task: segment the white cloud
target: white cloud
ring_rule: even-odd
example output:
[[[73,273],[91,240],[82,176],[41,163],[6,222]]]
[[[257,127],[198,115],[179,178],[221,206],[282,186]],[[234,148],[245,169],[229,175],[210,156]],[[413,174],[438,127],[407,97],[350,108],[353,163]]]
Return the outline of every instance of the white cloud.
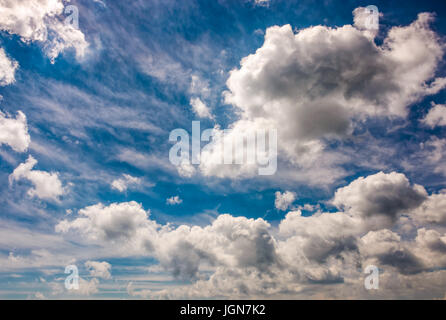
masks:
[[[180,176],[188,178],[192,177],[196,172],[196,170],[194,166],[192,165],[188,159],[183,159],[180,164],[177,168],[177,170]]]
[[[326,168],[332,169],[342,162],[342,156],[325,151],[327,140],[340,139],[350,135],[354,126],[365,118],[376,117],[406,117],[409,106],[428,95],[435,94],[446,86],[446,78],[436,78],[435,73],[444,54],[444,44],[438,35],[430,29],[429,23],[433,20],[433,15],[423,12],[412,24],[402,27],[391,27],[382,45],[378,45],[362,31],[350,25],[334,28],[319,26],[302,29],[295,33],[290,25],[269,27],[266,31],[264,44],[254,53],[241,60],[239,69],[232,70],[227,81],[228,90],[225,94],[225,102],[237,108],[240,119],[229,126],[234,136],[255,132],[260,129],[277,129],[279,154],[281,158],[291,164],[292,171],[314,172]],[[247,165],[227,167],[213,163],[213,154],[219,152],[216,147],[210,154],[204,154],[200,168],[203,174],[235,178],[256,175],[256,170]]]
[[[79,298],[80,297],[88,297],[97,294],[99,291],[99,280],[96,278],[91,278],[89,281],[79,276],[79,286],[77,290],[71,290],[67,291],[63,284],[63,278],[52,282],[48,283],[48,289],[50,290],[50,294],[54,297],[58,297],[58,298],[62,297],[66,299],[73,299],[73,297]]]
[[[91,276],[96,278],[109,279],[111,278],[111,274],[110,272],[111,266],[108,262],[102,261],[104,262],[94,261],[87,261],[86,260],[85,265]]]
[[[148,219],[149,212],[145,211],[140,204],[132,201],[127,203],[114,203],[108,206],[101,204],[90,206],[80,210],[78,214],[80,217],[72,221],[64,220],[57,224],[56,231],[65,233],[72,230],[85,236],[92,241],[102,243],[116,243],[118,242],[122,244],[117,250],[122,253],[131,254],[135,252],[140,253],[151,247],[153,241],[152,237],[156,235],[157,224]]]
[[[180,196],[173,196],[169,198],[166,201],[167,204],[172,205],[177,205],[182,203],[184,201],[178,197]]]
[[[400,273],[405,274],[417,273],[423,268],[421,259],[415,255],[407,243],[404,243],[399,235],[387,229],[383,229],[378,231],[371,231],[363,237],[362,237],[359,245],[361,254],[367,263],[382,266],[389,266],[397,269]]]
[[[181,64],[170,57],[164,54],[158,54],[150,53],[143,56],[138,57],[138,62],[143,72],[148,75],[155,78],[160,81],[165,83],[174,84],[186,87],[187,85],[188,79],[190,79],[189,71],[184,69]]]
[[[68,24],[63,24],[59,22],[56,22],[50,25],[50,36],[53,32],[53,37],[45,43],[45,51],[48,57],[49,57],[53,63],[57,57],[68,48],[74,48],[76,53],[76,58],[80,61],[86,56],[88,49],[89,45],[85,39],[85,35],[79,30]]]
[[[213,119],[213,117],[208,107],[204,104],[200,98],[192,98],[190,101],[190,105],[192,106],[195,113],[201,118],[206,118]]]
[[[77,58],[80,59],[85,56],[88,46],[83,33],[71,24],[64,22],[65,16],[63,16],[64,10],[64,5],[62,0],[24,0],[20,1],[10,0],[0,0],[0,29],[19,36],[23,42],[27,42],[36,41],[43,44],[44,50],[48,56],[53,62],[61,52],[71,47],[75,49]]]
[[[202,97],[207,98],[210,96],[211,90],[210,90],[208,81],[206,81],[202,79],[197,75],[191,75],[191,82],[189,90],[190,93],[194,95],[198,95]]]
[[[443,190],[439,193],[430,195],[426,201],[420,206],[415,209],[414,212],[415,217],[422,223],[430,223],[437,224],[446,225],[446,190]]]
[[[27,151],[31,140],[28,131],[27,120],[25,114],[19,110],[16,119],[12,118],[7,118],[5,114],[0,111],[0,144],[6,144],[10,146],[14,150],[18,152],[23,152]]]
[[[18,65],[17,61],[10,59],[6,54],[5,50],[2,48],[0,48],[0,86],[5,86],[11,84],[15,82],[15,74],[17,67],[18,69]]]
[[[113,189],[115,189],[119,191],[120,192],[124,192],[132,185],[136,185],[141,183],[141,179],[127,174],[123,174],[123,176],[113,181],[111,185]]]
[[[411,165],[410,163],[407,165],[409,169],[423,168],[424,171],[432,172],[446,176],[446,152],[446,139],[441,139],[437,137],[432,135],[426,142],[420,143],[420,150],[416,153],[411,156],[415,159],[415,165]]]
[[[286,191],[282,193],[278,190],[275,194],[275,207],[276,209],[284,211],[288,209],[292,203],[296,200],[296,193],[290,191]]]
[[[271,0],[254,0],[254,4],[260,6],[269,6]]]
[[[432,107],[429,111],[425,118],[421,121],[432,128],[434,128],[438,126],[446,126],[446,106],[438,104],[432,103]]]
[[[354,216],[360,216],[379,227],[383,227],[396,221],[401,213],[405,212],[418,207],[427,199],[427,193],[423,187],[419,185],[411,185],[408,179],[402,174],[394,172],[387,174],[381,172],[371,176],[358,178],[347,186],[337,190],[332,203],[339,208],[344,210]]]
[[[13,181],[17,181],[23,179],[30,181],[34,186],[28,190],[28,195],[32,197],[37,197],[41,199],[51,200],[58,201],[60,196],[64,194],[65,191],[59,178],[59,174],[54,172],[50,173],[43,171],[36,170],[32,170],[37,163],[37,161],[31,156],[29,156],[26,162],[19,165],[13,172],[9,177],[10,185]]]
[[[79,280],[79,289],[72,292],[76,294],[76,295],[87,296],[89,296],[95,294],[99,292],[98,286],[99,282],[99,280],[95,278],[93,278],[90,280],[86,280],[80,277]]]
[[[36,292],[34,296],[35,299],[38,300],[42,300],[46,299],[45,295],[40,292]]]

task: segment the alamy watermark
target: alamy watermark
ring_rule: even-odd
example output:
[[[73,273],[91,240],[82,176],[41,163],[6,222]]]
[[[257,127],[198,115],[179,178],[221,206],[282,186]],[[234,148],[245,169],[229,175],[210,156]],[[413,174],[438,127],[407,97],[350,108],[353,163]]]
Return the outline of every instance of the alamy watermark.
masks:
[[[77,6],[73,5],[69,5],[64,8],[64,14],[69,15],[65,18],[64,23],[67,25],[71,25],[73,28],[78,29],[79,29],[79,10]]]
[[[364,279],[364,285],[367,290],[378,290],[379,288],[379,268],[373,265],[369,265],[365,268],[364,273],[369,275]]]
[[[192,139],[187,131],[179,128],[172,130],[169,136],[169,141],[176,142],[171,148],[169,152],[169,159],[172,164],[176,166],[180,166],[186,163],[198,166],[201,162],[203,153],[207,155],[206,159],[207,164],[220,165],[257,165],[259,175],[274,175],[277,170],[277,129],[262,129],[253,131],[239,132],[235,133],[232,129],[221,130],[217,129],[206,129],[201,134],[200,121],[192,121]],[[203,147],[202,142],[209,142]]]
[[[379,18],[380,14],[377,6],[373,5],[370,5],[365,8],[367,15],[366,19],[364,24],[366,29],[371,30],[378,30],[379,28]]]
[[[65,274],[70,274],[66,277],[65,282],[65,288],[68,290],[78,290],[79,288],[79,273],[78,269],[76,265],[70,265],[65,268]]]

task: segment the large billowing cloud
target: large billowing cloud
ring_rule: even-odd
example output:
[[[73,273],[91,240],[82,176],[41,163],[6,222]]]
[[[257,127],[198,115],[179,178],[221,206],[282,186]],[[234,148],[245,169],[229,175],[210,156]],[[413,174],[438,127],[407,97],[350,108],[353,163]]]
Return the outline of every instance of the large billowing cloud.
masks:
[[[0,145],[5,144],[9,145],[12,149],[18,152],[23,152],[27,151],[31,140],[29,135],[26,117],[23,112],[19,111],[16,118],[5,117],[7,116],[0,111]]]
[[[148,213],[137,202],[91,206],[79,211],[80,217],[70,221],[65,219],[57,225],[56,230],[63,233],[74,232],[102,247],[114,248],[117,255],[147,255],[156,258],[162,267],[177,277],[191,281],[192,285],[160,291],[139,291],[130,285],[128,289],[130,295],[152,297],[263,297],[298,296],[304,292],[311,292],[312,288],[323,285],[328,297],[349,297],[353,289],[366,296],[363,284],[363,270],[368,265],[378,265],[385,280],[390,276],[402,278],[409,285],[412,280],[417,281],[419,273],[431,277],[432,270],[446,266],[446,260],[442,256],[446,250],[446,230],[434,222],[442,220],[419,212],[429,210],[444,212],[444,203],[438,200],[439,195],[428,195],[422,187],[410,184],[405,175],[394,173],[379,173],[365,178],[359,178],[335,193],[334,202],[345,210],[334,213],[319,212],[309,217],[303,217],[300,211],[289,212],[276,229],[262,219],[251,219],[224,214],[219,216],[209,226],[161,225],[150,219]],[[409,297],[415,293],[408,288],[393,289],[387,282],[384,292],[386,297],[404,296]],[[433,223],[431,229],[416,227],[419,216],[425,216]],[[369,219],[374,216],[385,216],[385,224],[370,224]],[[416,229],[416,233],[400,228],[409,220]],[[345,289],[335,292],[330,291],[331,286]],[[438,292],[435,281],[428,284]],[[434,210],[432,202],[437,203]]]
[[[52,61],[62,52],[68,48],[74,48],[79,59],[84,57],[87,51],[88,46],[84,34],[71,23],[65,23],[66,17],[63,15],[65,8],[62,0],[24,0],[20,1],[10,0],[0,0],[0,29],[19,36],[25,42],[32,42],[36,41],[43,44],[45,52]]]
[[[407,26],[392,27],[381,45],[377,45],[372,37],[360,28],[350,25],[334,28],[319,26],[311,27],[294,32],[290,25],[274,26],[267,29],[263,45],[254,53],[242,59],[239,68],[231,71],[227,84],[228,89],[225,95],[225,102],[237,108],[240,119],[230,126],[231,133],[225,139],[233,139],[261,129],[278,129],[279,155],[295,165],[308,170],[317,163],[324,163],[328,166],[333,165],[329,153],[324,152],[327,139],[339,139],[348,136],[359,121],[372,117],[404,117],[408,114],[409,106],[428,95],[435,94],[446,86],[446,78],[436,78],[435,74],[444,54],[445,46],[441,39],[428,25],[435,17],[428,13],[421,13],[413,23]],[[256,174],[256,167],[247,165],[229,168],[218,164],[214,159],[223,157],[218,146],[204,154],[200,168],[203,174],[224,177],[236,177]]]
[[[229,215],[222,215],[210,226],[204,228],[183,226],[173,229],[169,226],[158,225],[155,221],[148,219],[148,213],[137,202],[113,204],[107,207],[100,204],[83,209],[78,212],[82,216],[72,221],[63,220],[56,227],[57,232],[79,232],[91,240],[101,244],[108,243],[119,243],[125,250],[126,254],[138,253],[150,254],[157,258],[163,266],[177,276],[189,278],[194,278],[197,274],[201,263],[212,265],[219,264],[230,266],[256,266],[260,268],[274,262],[273,241],[268,232],[269,224],[262,220],[254,220],[241,217],[235,218]]]

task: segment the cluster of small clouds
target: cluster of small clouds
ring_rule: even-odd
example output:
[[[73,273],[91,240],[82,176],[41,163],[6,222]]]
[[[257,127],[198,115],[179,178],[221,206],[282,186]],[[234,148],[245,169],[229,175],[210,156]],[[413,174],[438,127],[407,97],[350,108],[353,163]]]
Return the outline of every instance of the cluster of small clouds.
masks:
[[[197,74],[191,74],[191,81],[189,91],[190,94],[192,94],[192,98],[190,100],[190,106],[197,117],[205,119],[216,120],[205,100],[209,98],[211,91],[208,82],[203,80]]]
[[[170,205],[177,205],[182,203],[184,201],[178,196],[173,196],[169,198],[166,201],[167,204]]]
[[[31,197],[36,197],[44,200],[59,201],[61,196],[67,192],[67,188],[64,187],[57,172],[49,172],[38,170],[33,170],[34,166],[39,162],[33,156],[29,155],[27,160],[23,163],[18,165],[15,169],[9,176],[9,183],[11,187],[15,181],[26,180],[30,182],[33,186],[26,193]],[[28,131],[28,127],[26,115],[22,112],[18,111],[16,118],[9,117],[0,111],[0,146],[5,145],[9,145],[13,151],[22,153],[27,152],[31,141]]]
[[[405,282],[397,290],[381,279],[383,297],[410,297],[416,294],[417,288],[411,288],[411,279],[417,280],[420,274],[436,279],[433,275],[446,266],[444,255],[446,248],[446,193],[428,194],[422,186],[410,183],[405,174],[381,172],[367,177],[361,177],[336,191],[331,202],[339,211],[332,213],[320,212],[305,218],[299,210],[289,212],[276,229],[263,219],[251,219],[222,214],[209,226],[161,225],[150,218],[150,212],[146,211],[136,202],[117,203],[106,206],[99,204],[80,210],[78,219],[61,221],[56,227],[57,232],[66,233],[75,232],[96,245],[113,248],[119,242],[120,254],[132,255],[137,254],[150,256],[158,260],[161,266],[177,277],[193,281],[190,286],[159,291],[140,291],[129,287],[130,294],[148,297],[279,297],[283,294],[296,297],[316,286],[325,284],[327,297],[347,297],[354,292],[364,296],[368,293],[363,290],[363,270],[367,265],[376,264],[382,270],[384,279],[396,277]],[[277,207],[286,208],[293,202],[295,196],[286,192],[278,196]],[[424,287],[430,287],[432,296],[445,295],[436,282],[426,282]],[[330,285],[345,288],[336,292],[329,291]]]
[[[30,155],[26,161],[18,166],[9,177],[9,184],[11,185],[16,181],[24,179],[32,183],[33,187],[29,189],[27,193],[31,197],[37,197],[41,199],[58,201],[60,196],[64,194],[67,190],[63,187],[59,178],[59,174],[55,172],[50,173],[38,170],[33,170],[33,167],[37,164],[37,160]],[[31,140],[28,130],[27,120],[25,114],[19,111],[15,119],[7,116],[0,111],[0,145],[9,145],[14,151],[22,153],[28,151]]]
[[[78,275],[77,284],[77,288],[68,290],[64,285],[65,278],[57,278],[53,281],[47,282],[44,278],[40,278],[40,281],[47,285],[45,287],[48,292],[46,296],[40,292],[37,292],[34,298],[39,299],[47,299],[57,297],[64,297],[68,298],[79,297],[88,297],[100,292],[100,285],[102,280],[108,280],[112,279],[111,271],[112,265],[105,261],[95,261],[89,260],[84,263],[85,270],[88,272],[88,275]]]
[[[296,193],[290,191],[286,191],[282,193],[278,190],[275,194],[275,208],[279,210],[283,211],[287,210],[290,206],[296,199]]]
[[[78,29],[76,24],[64,21],[65,6],[62,0],[25,0],[21,1],[5,0],[0,0],[0,31],[4,31],[10,34],[18,35],[24,43],[36,42],[41,44],[46,54],[53,64],[60,53],[69,48],[75,48],[77,59],[81,59],[86,55],[88,47],[84,34]],[[27,161],[19,165],[9,177],[10,183],[23,179],[29,180],[35,186],[28,190],[28,195],[42,199],[57,201],[65,192],[57,173],[50,173],[43,171],[31,170],[38,162],[30,155]],[[19,110],[16,119],[7,116],[0,110],[0,144],[9,145],[15,152],[26,152],[31,141],[28,131],[27,120],[25,114]],[[0,87],[15,83],[15,74],[19,66],[17,62],[8,56],[4,49],[0,47]],[[68,13],[74,14],[71,20],[77,19],[77,8],[71,8]]]
[[[59,178],[59,174],[55,172],[50,173],[38,170],[33,170],[33,167],[37,164],[37,160],[33,156],[29,155],[28,159],[17,167],[9,177],[9,184],[11,185],[16,181],[24,179],[32,183],[33,187],[28,190],[27,194],[31,197],[37,197],[40,199],[58,201],[60,196],[66,192],[66,188],[64,188]],[[31,141],[28,131],[28,127],[26,115],[22,112],[18,111],[16,118],[9,117],[0,111],[0,146],[5,145],[9,145],[13,151],[22,153],[27,152]]]

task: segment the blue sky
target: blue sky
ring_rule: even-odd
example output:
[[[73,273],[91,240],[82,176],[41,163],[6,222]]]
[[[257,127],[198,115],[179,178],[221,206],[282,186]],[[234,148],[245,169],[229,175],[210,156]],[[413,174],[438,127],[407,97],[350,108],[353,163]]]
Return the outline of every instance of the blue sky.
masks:
[[[32,8],[27,18],[6,14],[9,0],[0,1],[0,45],[7,61],[16,61],[15,69],[3,64],[0,77],[14,76],[0,87],[0,129],[13,133],[0,140],[0,229],[0,298],[173,298],[177,297],[386,298],[444,298],[446,233],[445,178],[446,122],[445,65],[443,57],[446,43],[446,5],[440,1],[373,2],[381,12],[379,31],[371,36],[358,24],[353,25],[354,10],[372,4],[364,1],[236,1],[113,1],[109,0],[35,1],[27,0],[10,10]],[[264,121],[279,130],[278,170],[273,176],[260,176],[238,168],[196,167],[193,176],[184,175],[169,162],[169,133],[179,127],[191,132],[192,121],[200,119],[202,129],[212,128],[248,130],[239,119],[246,119],[253,127]],[[383,271],[382,289],[372,292],[362,289],[363,273],[352,261],[364,266],[373,262]],[[82,289],[74,292],[64,289],[65,265],[78,265]],[[75,5],[79,12],[79,29],[64,28],[64,6]],[[213,117],[200,117],[190,100],[200,98]],[[249,278],[249,271],[277,284],[274,290]],[[13,131],[19,110],[26,116],[25,126]],[[424,278],[429,279],[428,289],[407,289]],[[31,158],[37,163],[22,174],[17,169]],[[227,287],[210,285],[218,278],[229,279]],[[401,287],[384,282],[397,273]],[[237,252],[255,250],[253,262]],[[265,113],[259,116],[254,102],[258,97]],[[20,151],[16,144],[29,136],[29,143]],[[47,38],[38,38],[39,26],[49,32]],[[340,129],[330,126],[338,120],[347,124]],[[289,35],[296,36],[296,47],[289,46]],[[331,72],[342,74],[338,80],[331,82]],[[320,36],[314,34],[319,26],[325,26]],[[314,259],[308,252],[324,252]],[[87,260],[101,263],[88,268]],[[239,274],[239,283],[227,274]],[[265,41],[265,32],[276,42]],[[433,250],[422,256],[424,246]],[[302,89],[310,83],[315,91]],[[177,196],[178,202],[169,203],[168,199]],[[215,252],[206,247],[215,242]]]

